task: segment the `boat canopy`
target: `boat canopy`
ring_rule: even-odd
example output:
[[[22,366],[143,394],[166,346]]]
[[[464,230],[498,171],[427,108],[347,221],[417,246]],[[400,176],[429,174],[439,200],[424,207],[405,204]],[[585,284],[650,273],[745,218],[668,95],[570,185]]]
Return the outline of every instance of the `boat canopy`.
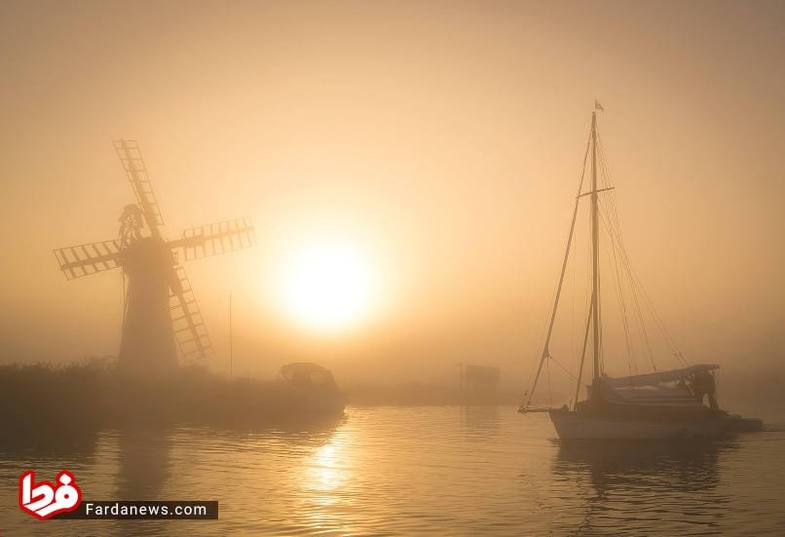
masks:
[[[303,387],[315,387],[319,386],[332,387],[336,386],[332,373],[327,369],[317,364],[310,362],[295,362],[284,365],[279,372],[279,377],[285,381],[293,385]]]
[[[702,407],[702,402],[696,398],[687,386],[670,386],[663,384],[643,385],[605,388],[605,397],[608,401],[620,404],[667,406],[679,406]]]
[[[641,386],[654,385],[681,380],[701,371],[710,371],[719,369],[719,365],[715,364],[697,364],[684,368],[664,371],[647,374],[638,375],[623,377],[603,377],[603,383],[611,387],[618,388],[636,386]]]

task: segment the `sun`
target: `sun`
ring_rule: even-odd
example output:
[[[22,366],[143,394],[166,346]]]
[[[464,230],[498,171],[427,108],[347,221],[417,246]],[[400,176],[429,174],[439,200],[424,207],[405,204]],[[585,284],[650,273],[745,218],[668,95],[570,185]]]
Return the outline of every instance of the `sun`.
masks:
[[[299,246],[290,250],[283,264],[280,287],[282,304],[289,316],[297,322],[317,331],[330,332],[342,331],[363,321],[369,313],[375,289],[374,272],[366,256],[349,244],[337,241],[324,241]]]

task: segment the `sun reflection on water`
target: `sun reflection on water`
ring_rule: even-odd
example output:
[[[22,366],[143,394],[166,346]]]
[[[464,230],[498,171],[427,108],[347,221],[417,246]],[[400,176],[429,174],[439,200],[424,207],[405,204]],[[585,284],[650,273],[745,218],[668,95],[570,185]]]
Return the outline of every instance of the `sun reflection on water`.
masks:
[[[324,492],[329,492],[334,490],[340,486],[344,479],[344,471],[338,467],[338,456],[341,450],[336,446],[334,442],[330,442],[317,450],[314,454],[310,469],[311,477],[313,485],[313,489]]]
[[[350,434],[344,427],[337,431],[322,445],[316,448],[308,458],[301,474],[302,482],[302,487],[310,497],[308,517],[310,529],[318,531],[333,530],[342,526],[345,519],[347,503],[344,488],[349,476],[349,466],[351,442],[348,441]]]

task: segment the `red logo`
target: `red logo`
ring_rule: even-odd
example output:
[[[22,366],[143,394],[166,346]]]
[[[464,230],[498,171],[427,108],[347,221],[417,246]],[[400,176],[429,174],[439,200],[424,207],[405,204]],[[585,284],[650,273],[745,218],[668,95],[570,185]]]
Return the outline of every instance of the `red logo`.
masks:
[[[35,470],[28,470],[19,477],[19,505],[22,510],[41,520],[45,520],[59,513],[76,510],[82,499],[81,491],[76,484],[73,474],[66,470],[61,471],[56,477],[56,485],[46,481],[35,483]]]

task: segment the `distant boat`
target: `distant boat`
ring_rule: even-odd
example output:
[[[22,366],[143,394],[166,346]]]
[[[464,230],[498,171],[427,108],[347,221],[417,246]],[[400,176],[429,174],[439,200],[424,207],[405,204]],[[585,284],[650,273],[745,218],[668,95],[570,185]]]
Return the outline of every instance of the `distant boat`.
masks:
[[[311,414],[317,415],[328,414],[342,414],[345,407],[345,397],[336,383],[331,371],[317,364],[310,362],[295,362],[284,365],[279,371],[278,380],[292,391],[295,397],[293,404],[298,403]]]
[[[630,279],[632,292],[641,287],[631,270],[615,215],[615,203],[607,203],[606,212],[601,214],[599,198],[616,188],[608,184],[598,185],[598,139],[596,111],[603,109],[597,105],[592,115],[591,129],[584,159],[584,167],[575,202],[567,244],[544,346],[533,384],[526,401],[519,410],[522,414],[547,411],[561,440],[716,438],[733,432],[762,430],[762,420],[737,416],[720,409],[717,403],[714,371],[720,367],[714,364],[687,365],[680,352],[673,353],[684,365],[678,369],[618,377],[607,376],[604,368],[605,360],[603,356],[600,257],[600,218],[606,223],[613,252],[612,258],[621,268],[615,275],[623,274]],[[580,357],[574,403],[557,408],[532,407],[532,400],[545,363],[552,358],[549,347],[552,336],[569,257],[572,247],[579,204],[586,197],[590,202],[591,260],[591,298]],[[590,345],[592,354],[592,375],[585,400],[580,400],[584,363]],[[583,186],[588,156],[591,155],[591,189],[584,193]],[[627,335],[627,322],[624,316],[624,330]]]

